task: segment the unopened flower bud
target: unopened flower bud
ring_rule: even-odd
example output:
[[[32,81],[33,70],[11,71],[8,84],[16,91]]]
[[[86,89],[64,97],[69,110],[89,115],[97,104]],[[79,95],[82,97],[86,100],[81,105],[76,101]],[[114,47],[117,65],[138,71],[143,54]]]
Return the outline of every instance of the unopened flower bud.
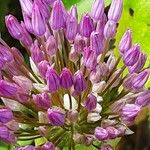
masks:
[[[105,39],[109,39],[114,38],[114,37],[116,33],[116,22],[112,21],[113,20],[108,20],[108,21],[105,26],[104,31],[104,35]]]
[[[97,98],[92,94],[90,94],[86,99],[84,102],[84,107],[90,112],[94,110],[96,108],[97,104]]]
[[[124,58],[124,62],[126,66],[132,66],[138,61],[140,54],[140,46],[136,44],[132,47],[132,48],[125,53]]]
[[[101,146],[100,150],[113,150],[113,148],[109,145],[107,144],[105,144]]]
[[[78,111],[74,110],[70,110],[69,112],[68,110],[67,117],[68,118],[70,122],[76,122],[78,119]]]
[[[65,116],[64,111],[63,113],[60,109],[54,108],[50,109],[50,107],[47,112],[48,113],[48,117],[50,124],[52,124],[54,126],[60,126],[64,125],[65,120]]]
[[[73,48],[75,47],[72,47],[70,52],[69,55],[69,60],[73,62],[77,62],[79,60],[79,56],[78,52]]]
[[[70,9],[70,11],[69,11],[71,16],[72,16],[77,20],[78,20],[78,16],[77,7],[73,5]]]
[[[131,30],[128,29],[124,34],[122,37],[122,38],[119,44],[119,49],[122,54],[126,53],[131,47],[132,45],[132,34]]]
[[[118,22],[121,16],[123,7],[123,0],[112,0],[112,2],[110,8],[108,12],[108,17],[109,19],[114,21],[117,22]]]
[[[48,94],[47,93],[43,93],[41,94],[33,95],[33,100],[38,107],[42,108],[47,110],[47,109],[51,107],[51,99],[50,99]]]
[[[73,84],[73,78],[72,74],[70,70],[66,68],[63,68],[63,69],[60,75],[60,83],[62,87],[66,89],[70,88]]]
[[[120,133],[120,131],[115,128],[111,126],[107,127],[106,129],[108,133],[108,137],[109,139],[113,139],[117,137],[118,137],[118,136]]]
[[[87,14],[83,16],[82,17],[80,24],[80,28],[79,26],[80,30],[79,28],[80,34],[84,37],[85,37],[89,38],[90,36],[90,35],[94,29],[94,25],[92,20],[90,16]]]
[[[103,15],[105,6],[104,5],[104,1],[102,0],[95,0],[93,4],[91,12],[92,18],[96,20],[97,21],[101,19]]]
[[[61,1],[62,0],[56,0],[54,3],[51,15],[51,19],[50,20],[51,26],[53,30],[58,30],[64,27],[64,7]]]
[[[149,70],[145,70],[143,71],[136,76],[133,80],[132,83],[134,88],[137,89],[143,88],[149,77]]]
[[[49,142],[45,143],[41,148],[41,150],[55,150],[55,147],[53,143]]]
[[[48,88],[50,92],[56,92],[58,89],[60,85],[60,79],[57,73],[53,68],[49,67],[46,73],[46,78],[48,86]]]
[[[96,127],[95,129],[95,133],[94,134],[97,139],[101,141],[104,140],[106,140],[108,138],[108,134],[107,130],[101,127]]]
[[[0,122],[2,123],[6,123],[12,120],[13,118],[13,114],[11,110],[7,108],[0,108]]]
[[[83,92],[86,88],[86,82],[84,78],[82,73],[79,71],[74,75],[74,87],[75,91],[79,92],[79,93]]]
[[[17,87],[14,85],[16,84],[10,83],[9,82],[4,80],[0,80],[0,95],[8,97],[13,96],[15,96],[17,92]]]

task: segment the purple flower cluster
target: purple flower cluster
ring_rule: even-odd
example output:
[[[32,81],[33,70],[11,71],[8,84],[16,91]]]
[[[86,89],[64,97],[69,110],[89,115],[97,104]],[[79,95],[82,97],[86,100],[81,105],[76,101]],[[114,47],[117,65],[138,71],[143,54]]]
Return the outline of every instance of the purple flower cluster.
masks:
[[[146,86],[150,72],[149,68],[144,68],[148,56],[142,52],[139,44],[132,44],[132,32],[128,28],[122,37],[118,46],[120,54],[118,58],[114,56],[112,41],[114,41],[123,6],[123,0],[113,0],[107,14],[105,12],[105,5],[103,0],[94,0],[91,11],[82,15],[81,20],[78,16],[77,6],[72,6],[70,10],[66,10],[61,0],[19,0],[22,9],[23,21],[18,21],[12,14],[5,17],[6,27],[13,38],[17,39],[24,48],[29,58],[29,64],[25,63],[24,58],[20,51],[15,47],[11,47],[0,38],[0,96],[2,101],[0,104],[0,140],[9,143],[13,143],[16,150],[53,150],[62,149],[65,147],[75,150],[77,144],[92,145],[102,150],[113,150],[112,145],[104,144],[100,147],[101,143],[123,136],[127,134],[128,126],[132,125],[138,114],[142,108],[150,104],[150,92]],[[39,145],[28,145],[23,148],[19,141],[26,140],[33,140],[32,144],[37,139],[42,139]],[[120,69],[118,63],[123,59],[123,65]],[[96,141],[97,145],[92,143]]]

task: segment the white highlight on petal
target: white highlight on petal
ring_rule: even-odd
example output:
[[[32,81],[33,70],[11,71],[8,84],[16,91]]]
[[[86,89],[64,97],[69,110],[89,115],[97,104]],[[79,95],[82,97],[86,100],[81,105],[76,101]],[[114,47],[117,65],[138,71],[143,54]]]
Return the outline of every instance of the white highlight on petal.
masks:
[[[67,94],[65,94],[63,99],[64,103],[64,105],[65,109],[70,110],[70,104],[69,95]],[[72,105],[72,110],[76,110],[78,107],[77,100],[73,97],[71,95]]]
[[[89,113],[87,117],[87,121],[88,123],[92,123],[97,121],[101,119],[101,117],[99,113]]]

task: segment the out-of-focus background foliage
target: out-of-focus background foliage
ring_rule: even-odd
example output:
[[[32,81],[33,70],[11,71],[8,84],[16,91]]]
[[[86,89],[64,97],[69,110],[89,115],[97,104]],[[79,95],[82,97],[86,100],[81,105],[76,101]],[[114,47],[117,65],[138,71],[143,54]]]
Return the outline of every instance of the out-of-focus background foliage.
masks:
[[[120,39],[124,32],[127,28],[131,28],[133,32],[133,41],[136,43],[140,43],[143,50],[148,56],[150,59],[150,0],[124,0],[124,8],[122,17],[119,24],[118,32],[116,38],[116,48]],[[119,146],[115,149],[120,150],[150,150],[150,130],[149,128],[150,124],[148,120],[148,112],[146,108],[142,113],[140,117],[143,116],[140,122],[135,126],[131,128],[135,131],[137,133],[131,136],[125,137],[121,140]],[[4,19],[5,15],[11,14],[15,15],[20,21],[22,19],[20,6],[19,5],[19,0],[0,0],[0,29],[1,35],[6,42],[11,46],[15,46],[21,49],[22,49],[19,44],[16,40],[12,39],[8,33],[4,24]],[[82,13],[85,13],[91,9],[91,5],[93,1],[94,0],[63,0],[66,7],[68,9],[71,5],[76,4],[78,8],[80,18]],[[11,146],[0,143],[0,150],[7,150],[11,149]],[[82,147],[77,147],[77,150],[92,150],[92,148]],[[108,7],[111,1],[111,0],[105,0],[106,4]],[[113,144],[117,144],[116,140]],[[116,53],[117,55],[117,50]]]

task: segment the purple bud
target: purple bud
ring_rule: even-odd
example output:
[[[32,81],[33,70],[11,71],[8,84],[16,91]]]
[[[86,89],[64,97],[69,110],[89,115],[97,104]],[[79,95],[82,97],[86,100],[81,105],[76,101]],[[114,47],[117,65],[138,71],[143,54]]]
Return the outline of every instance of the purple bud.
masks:
[[[149,105],[150,105],[150,91],[148,90],[149,91],[145,91],[138,96],[135,101],[135,104],[143,107]]]
[[[112,21],[113,20],[108,20],[104,28],[104,35],[105,39],[107,39],[114,38],[114,37],[116,33],[116,24],[117,26],[116,22]]]
[[[38,64],[40,62],[44,60],[43,52],[40,50],[37,40],[33,43],[35,44],[32,44],[31,51],[31,57],[34,62],[34,63]]]
[[[124,62],[126,66],[132,66],[138,61],[140,54],[140,46],[137,44],[135,44],[132,48],[125,53],[124,58]]]
[[[31,145],[28,145],[28,146],[16,148],[15,150],[35,150],[35,147]]]
[[[91,50],[89,49],[91,48],[85,48],[84,50],[83,57],[84,65],[90,70],[92,70],[96,68],[97,62],[97,56],[95,51]]]
[[[40,7],[37,2],[36,0],[33,5],[32,18],[32,24],[33,30],[35,35],[40,36],[44,35],[44,34],[46,31],[46,22],[44,17],[40,9]]]
[[[15,85],[4,80],[0,80],[0,95],[3,96],[10,97],[11,96],[15,96],[17,92],[17,87]]]
[[[49,107],[48,112],[48,117],[50,124],[52,124],[54,126],[60,126],[64,125],[65,121],[65,116],[64,111],[63,113],[60,109],[54,108],[50,109]]]
[[[70,11],[69,11],[71,16],[72,16],[77,20],[78,20],[78,16],[77,7],[76,6],[72,6],[70,9]]]
[[[94,110],[96,108],[97,104],[97,98],[92,94],[90,94],[86,99],[84,102],[84,107],[90,112]]]
[[[66,37],[69,41],[73,41],[75,39],[77,32],[78,28],[78,24],[77,23],[76,18],[75,18],[71,16],[70,15],[67,19],[66,28]]]
[[[132,66],[128,67],[130,73],[135,73],[133,72],[137,73],[140,72],[142,68],[143,68],[145,64],[147,59],[147,55],[145,54],[140,53],[140,55],[138,61]]]
[[[81,29],[79,29],[80,35],[83,35],[81,36],[85,37],[89,38],[91,34],[94,29],[94,26],[93,21],[89,15],[87,14],[83,16],[82,17],[79,28]]]
[[[50,35],[52,36],[49,36],[48,40],[47,38],[46,47],[47,53],[51,56],[55,55],[58,49],[58,46],[56,41],[54,37],[55,36]]]
[[[53,30],[58,30],[64,27],[64,9],[65,9],[62,2],[60,1],[62,0],[56,0],[54,3],[51,15],[51,21],[50,19],[51,26]]]
[[[90,48],[94,51],[95,51],[97,55],[101,54],[103,49],[103,39],[98,32],[94,31],[91,33],[90,40]]]
[[[133,86],[135,89],[139,89],[143,88],[143,87],[147,81],[149,77],[149,70],[145,70],[143,71],[136,76],[133,80],[132,82]]]
[[[48,64],[50,63],[45,60],[44,60],[42,61],[38,64],[38,66],[39,72],[44,79],[46,78],[46,74],[47,70],[50,65]]]
[[[46,78],[48,86],[48,88],[50,92],[56,92],[58,89],[60,85],[60,79],[57,73],[53,68],[49,67],[46,73]]]
[[[68,118],[70,122],[76,122],[78,119],[78,111],[74,110],[71,110],[67,112],[67,118]]]
[[[141,108],[140,106],[133,104],[127,104],[123,107],[122,112],[122,117],[123,121],[128,122],[130,122],[130,124],[133,120],[134,122],[134,120]]]
[[[22,10],[26,15],[31,16],[32,14],[33,3],[32,0],[19,0],[21,7]]]
[[[49,142],[45,143],[41,148],[41,150],[55,150],[55,147],[53,143]]]
[[[0,140],[1,140],[7,143],[15,143],[16,141],[16,139],[14,133],[7,128],[6,126],[1,126],[0,124]]]
[[[124,34],[121,39],[120,43],[119,44],[119,49],[122,54],[123,54],[129,50],[131,48],[132,44],[132,34],[131,30],[128,29]]]
[[[104,7],[105,9],[104,1],[102,0],[95,0],[93,4],[91,12],[92,18],[96,20],[97,21],[101,19],[104,13]]]
[[[25,26],[28,32],[29,31],[31,33],[33,33],[33,29],[31,20],[31,16],[29,16],[24,13],[23,12],[23,17]]]
[[[8,30],[12,37],[15,37],[13,38],[20,40],[18,39],[22,38],[23,34],[21,33],[23,33],[23,29],[19,22],[18,21],[14,16],[10,15],[9,15],[5,17],[5,23]]]
[[[75,51],[79,53],[79,54],[82,53],[83,50],[85,46],[85,41],[80,35],[76,35],[74,43],[74,47]]]
[[[73,84],[73,78],[72,74],[70,70],[66,68],[63,68],[63,69],[60,75],[60,83],[62,87],[66,89],[71,87]]]
[[[77,62],[79,59],[79,53],[73,48],[75,47],[71,47],[71,49],[69,55],[69,60],[73,62]]]
[[[108,137],[109,139],[113,139],[119,136],[120,132],[120,131],[115,128],[111,126],[107,127],[106,129],[108,133]]]
[[[108,134],[107,130],[101,127],[96,127],[95,129],[95,133],[94,134],[97,139],[101,141],[104,140],[106,140],[108,138]]]
[[[0,122],[2,123],[6,123],[12,120],[13,118],[13,114],[11,110],[6,108],[0,108]]]
[[[110,20],[114,20],[112,21],[118,22],[121,16],[123,7],[123,0],[112,0],[112,2],[110,8],[108,12],[108,19]]]
[[[47,109],[51,107],[51,99],[50,99],[48,94],[46,93],[40,93],[42,94],[33,95],[33,100],[38,107],[42,108],[47,110]]]
[[[103,145],[102,145],[100,150],[113,150],[113,149],[110,145],[106,144],[105,144]]]
[[[86,82],[84,78],[82,73],[79,71],[75,73],[74,78],[74,87],[75,91],[79,92],[79,93],[83,92],[86,88]]]

